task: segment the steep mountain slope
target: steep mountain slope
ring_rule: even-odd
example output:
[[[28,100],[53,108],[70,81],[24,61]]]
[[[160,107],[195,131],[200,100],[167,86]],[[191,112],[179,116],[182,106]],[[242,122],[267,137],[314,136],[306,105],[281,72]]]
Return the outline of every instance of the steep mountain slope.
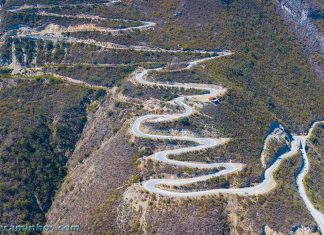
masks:
[[[196,111],[192,116],[170,123],[149,123],[142,128],[155,133],[232,138],[229,142],[203,152],[188,153],[171,157],[177,160],[213,163],[218,162],[236,162],[245,164],[244,169],[238,173],[215,178],[205,182],[171,189],[193,191],[217,188],[250,187],[262,182],[266,167],[289,148],[292,140],[289,132],[303,134],[315,120],[323,120],[324,86],[316,74],[319,70],[311,66],[304,55],[302,45],[277,14],[277,2],[257,0],[149,1],[124,1],[111,4],[87,5],[104,1],[38,1],[39,4],[55,4],[63,6],[17,9],[22,1],[8,0],[4,6],[6,10],[3,21],[3,28],[14,36],[4,35],[1,49],[1,72],[7,73],[19,66],[16,72],[27,74],[23,78],[45,73],[57,73],[67,80],[76,83],[80,80],[84,81],[83,85],[74,85],[57,80],[51,76],[46,81],[21,81],[28,93],[22,100],[26,100],[29,108],[18,111],[28,116],[36,103],[30,101],[30,95],[40,98],[45,109],[36,109],[37,117],[31,116],[32,121],[18,129],[27,132],[26,136],[15,134],[16,142],[5,141],[9,146],[22,148],[23,155],[4,153],[4,161],[12,166],[2,172],[27,187],[33,187],[26,192],[32,203],[27,204],[23,191],[14,191],[14,200],[11,191],[5,191],[6,185],[2,186],[6,203],[20,202],[16,213],[6,215],[6,222],[39,222],[53,225],[68,224],[80,224],[82,233],[169,234],[259,234],[268,226],[276,231],[286,234],[300,225],[306,226],[318,232],[314,220],[307,210],[295,187],[295,178],[302,164],[301,157],[297,154],[284,161],[274,175],[278,186],[268,194],[248,197],[227,194],[183,200],[148,193],[135,183],[152,178],[187,178],[216,172],[221,169],[210,171],[170,166],[154,160],[141,158],[163,149],[190,145],[190,143],[178,141],[158,141],[136,138],[130,132],[134,119],[147,113],[157,114],[184,111],[169,101],[180,95],[195,94],[200,91],[167,89],[155,86],[142,87],[135,82],[134,75],[141,71],[140,67],[150,68],[168,65],[166,70],[149,73],[146,80],[220,85],[228,89],[218,105],[198,101],[192,103]],[[24,171],[26,158],[33,159],[36,152],[49,151],[46,157],[36,156],[43,161],[39,166],[47,165],[45,174],[53,184],[47,186],[40,198],[36,184],[45,180],[42,173],[28,179],[16,177],[17,172]],[[16,118],[15,103],[16,87],[15,82],[3,82],[4,98],[9,97],[10,103],[3,99],[4,120],[8,123]],[[187,70],[183,70],[189,61],[207,56],[201,50],[220,51],[220,47],[235,52],[232,56],[207,61]],[[279,122],[283,137],[280,144],[268,143],[268,164],[262,164],[261,158],[264,142]],[[157,24],[142,30],[127,30],[147,21]],[[103,86],[110,94],[102,98],[105,92],[89,90],[90,85]],[[112,27],[113,31],[95,30],[87,24],[97,24],[101,27]],[[320,187],[314,180],[308,184],[310,193]],[[320,209],[322,203],[319,195],[313,193],[313,199]],[[33,214],[22,218],[17,215],[22,211]],[[64,131],[56,126],[57,117],[62,124]],[[29,131],[28,124],[43,133]],[[112,24],[110,19],[129,20]],[[48,89],[53,99],[45,99]],[[17,133],[6,130],[4,138],[8,138],[9,133]],[[63,107],[61,113],[52,107]],[[65,180],[60,187],[60,182],[66,174]],[[33,4],[32,0],[23,2],[27,4]],[[74,28],[68,31],[70,23]],[[21,156],[12,163],[15,156]]]
[[[322,80],[324,80],[323,67],[324,66],[323,62],[324,38],[323,40],[324,26],[324,4],[322,1],[312,0],[301,1],[301,0],[294,1],[286,0],[276,1],[276,2],[279,7],[279,11],[283,18],[290,27],[290,30],[294,32],[298,39],[304,44],[305,48],[305,53],[313,67]]]
[[[86,105],[93,99],[94,91],[77,86],[66,84],[59,80],[49,79],[39,77],[29,80],[22,77],[12,78],[8,75],[2,75],[0,82],[1,111],[0,120],[1,190],[1,220],[2,224],[45,223],[45,214],[50,207],[56,191],[66,174],[66,163],[72,152],[86,121]]]
[[[322,157],[324,149],[323,148],[323,137],[324,139],[323,131],[324,127],[323,124],[317,127],[314,132],[309,141],[309,145],[310,161],[311,169],[305,181],[305,184],[311,199],[312,199],[316,206],[319,210],[324,211],[323,202],[323,188],[321,185],[324,179],[324,175],[321,169],[323,166],[323,157]]]

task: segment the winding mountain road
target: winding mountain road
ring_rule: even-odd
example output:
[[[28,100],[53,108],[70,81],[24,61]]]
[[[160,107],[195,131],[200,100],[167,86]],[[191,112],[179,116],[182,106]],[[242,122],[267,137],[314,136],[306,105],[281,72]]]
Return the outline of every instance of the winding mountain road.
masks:
[[[296,140],[293,141],[291,151],[281,156],[266,170],[264,180],[261,184],[253,187],[243,188],[217,189],[191,192],[177,192],[165,190],[157,186],[162,184],[170,186],[190,184],[207,180],[211,178],[236,172],[243,169],[244,164],[238,163],[211,163],[213,164],[188,162],[173,160],[168,158],[169,155],[179,155],[184,153],[212,148],[226,143],[229,139],[227,138],[220,138],[218,139],[208,138],[183,137],[160,135],[155,135],[143,132],[141,128],[142,123],[149,121],[158,122],[169,122],[184,117],[190,116],[193,112],[193,108],[184,102],[187,100],[197,100],[207,102],[209,96],[219,96],[224,94],[226,90],[220,87],[215,88],[200,84],[182,84],[178,83],[174,84],[157,83],[145,80],[144,77],[150,72],[163,70],[160,68],[156,69],[145,69],[135,75],[135,80],[144,85],[152,85],[190,89],[196,89],[208,91],[208,94],[201,95],[181,96],[173,100],[174,103],[184,108],[185,112],[176,114],[165,114],[159,115],[151,114],[139,117],[135,121],[132,127],[132,133],[138,137],[154,139],[162,139],[190,141],[199,145],[192,147],[180,148],[172,150],[167,150],[155,153],[153,156],[156,160],[177,166],[205,169],[216,168],[226,168],[216,173],[187,179],[151,179],[142,183],[145,189],[151,192],[158,193],[165,196],[186,197],[210,195],[220,193],[232,193],[244,195],[249,195],[267,193],[277,185],[273,177],[273,173],[283,159],[298,153],[298,145]],[[231,55],[232,53],[226,52],[217,57],[202,59],[190,62],[186,69],[189,69],[200,63],[210,59],[215,59],[219,57]]]
[[[15,13],[20,12],[24,10],[35,9],[49,9],[56,8],[73,7],[86,6],[105,5],[109,5],[121,2],[121,0],[112,0],[108,1],[99,3],[82,3],[76,4],[55,4],[57,5],[49,4],[42,4],[30,5],[26,4],[10,9],[6,10],[9,12]]]
[[[203,84],[177,83],[170,84],[153,82],[144,79],[149,73],[163,70],[165,68],[157,68],[155,69],[138,69],[134,77],[137,82],[143,85],[205,90],[209,94],[181,96],[173,100],[172,102],[183,108],[185,112],[174,114],[164,114],[160,115],[152,114],[141,116],[136,119],[131,128],[132,133],[138,137],[158,140],[160,139],[189,141],[195,143],[194,146],[161,151],[154,153],[152,157],[156,160],[176,166],[204,169],[223,168],[218,172],[197,177],[182,179],[152,179],[142,182],[143,187],[150,192],[173,197],[193,197],[223,193],[236,194],[246,196],[264,194],[269,192],[277,186],[273,174],[278,168],[283,160],[301,152],[304,164],[296,180],[298,186],[298,190],[308,210],[319,226],[322,232],[324,231],[324,215],[315,208],[307,196],[305,188],[303,184],[303,180],[310,167],[305,148],[307,139],[317,123],[314,123],[307,136],[293,136],[292,138],[290,151],[278,157],[269,168],[267,168],[264,174],[264,180],[259,184],[251,187],[239,188],[224,188],[187,192],[179,192],[166,190],[158,187],[159,185],[176,186],[186,185],[199,182],[205,181],[214,177],[230,174],[241,171],[245,164],[232,162],[222,163],[189,162],[174,160],[167,157],[171,155],[178,155],[190,152],[209,149],[226,143],[230,139],[226,138],[201,138],[189,136],[174,136],[153,134],[145,133],[141,128],[142,124],[146,122],[168,122],[176,120],[182,117],[188,117],[194,112],[193,108],[187,104],[186,100],[196,100],[202,102],[207,102],[209,96],[221,96],[226,93],[226,89],[222,87]],[[116,44],[109,42],[101,42],[93,40],[84,40],[66,36],[63,34],[68,32],[91,31],[107,32],[116,33],[124,31],[143,30],[151,29],[155,26],[155,22],[141,21],[142,25],[117,29],[107,28],[96,26],[92,24],[75,27],[49,27],[43,30],[39,30],[26,27],[18,30],[16,37],[26,37],[38,40],[59,41],[64,41],[70,43],[82,43],[94,45],[108,49],[117,49],[141,51],[161,52],[172,53],[183,53],[183,50],[169,50],[161,48],[154,48],[143,46],[128,46]],[[198,50],[190,52],[192,53],[206,54],[206,58],[190,61],[185,69],[190,69],[198,64],[225,56],[229,56],[233,53],[227,51],[219,52],[217,56],[213,56],[214,52]],[[43,12],[34,14],[46,16],[75,18],[92,19],[102,21],[107,19],[97,16],[83,15],[73,16]],[[14,13],[30,9],[47,9],[57,7],[59,5],[37,5],[35,6],[26,5],[13,9],[9,9],[10,12]],[[78,4],[66,4],[59,7],[70,6],[81,6]],[[113,4],[119,0],[102,3],[106,5]],[[82,4],[87,6],[92,4]],[[68,80],[71,78],[64,78]]]
[[[308,135],[304,136],[296,136],[296,137],[300,144],[300,149],[302,157],[303,163],[302,169],[296,179],[296,181],[299,193],[303,200],[306,206],[310,213],[313,217],[322,232],[323,234],[324,232],[324,214],[315,208],[311,201],[308,197],[306,193],[306,190],[303,181],[308,172],[309,172],[310,166],[309,160],[306,151],[305,146],[306,148],[306,141],[310,136],[313,131],[314,128],[317,124],[324,123],[324,121],[320,121],[322,122],[316,122],[314,123],[309,131]]]
[[[302,169],[296,180],[298,186],[298,190],[307,208],[314,219],[319,226],[320,230],[324,232],[324,214],[316,209],[308,198],[303,184],[303,180],[309,169],[309,163],[305,149],[306,142],[314,128],[319,122],[314,123],[307,136],[292,136],[290,151],[278,157],[270,167],[265,170],[264,179],[261,183],[251,187],[239,188],[222,188],[198,191],[186,192],[178,192],[160,188],[161,185],[174,186],[182,186],[208,180],[212,178],[237,172],[243,169],[244,165],[240,163],[213,163],[189,162],[174,160],[167,157],[171,155],[178,155],[190,152],[212,148],[226,143],[229,139],[225,138],[220,138],[216,139],[210,138],[200,138],[185,136],[174,136],[160,135],[145,133],[141,128],[142,124],[146,122],[168,122],[173,121],[182,117],[189,117],[193,112],[193,108],[186,103],[186,100],[196,100],[208,102],[208,96],[219,96],[225,93],[224,88],[214,88],[201,84],[187,84],[175,83],[171,84],[151,82],[144,79],[150,72],[163,70],[163,68],[145,69],[136,73],[135,80],[142,85],[172,87],[190,89],[196,89],[208,91],[208,94],[200,95],[181,96],[173,100],[174,103],[184,108],[185,112],[174,114],[161,114],[163,115],[150,114],[142,116],[136,119],[132,126],[131,131],[135,136],[145,138],[158,140],[159,139],[190,141],[197,144],[194,146],[162,151],[154,153],[152,157],[156,160],[168,164],[181,167],[187,167],[203,169],[220,168],[225,168],[216,173],[191,178],[179,179],[150,179],[141,183],[141,184],[147,191],[165,196],[176,197],[193,197],[220,194],[235,194],[245,196],[264,194],[268,193],[277,186],[273,175],[280,165],[283,160],[301,152],[304,164]],[[194,66],[207,60],[216,59],[219,57],[231,55],[233,53],[225,52],[216,57],[201,59],[190,62],[185,69],[190,69]]]

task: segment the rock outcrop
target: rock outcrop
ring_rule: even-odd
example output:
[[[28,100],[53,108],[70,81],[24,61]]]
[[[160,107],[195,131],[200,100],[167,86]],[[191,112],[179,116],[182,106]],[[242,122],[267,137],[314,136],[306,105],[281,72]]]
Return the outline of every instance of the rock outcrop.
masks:
[[[284,153],[285,151],[289,149],[288,147],[290,144],[289,136],[288,135],[285,131],[282,125],[279,124],[278,127],[274,128],[272,132],[266,137],[264,144],[263,150],[261,154],[261,162],[263,167],[266,168],[267,166],[268,165],[272,163],[274,159],[275,159],[280,155]]]
[[[2,8],[5,3],[5,0],[0,0],[0,10]]]
[[[288,234],[292,235],[319,235],[321,234],[317,231],[313,231],[315,230],[308,227],[305,227],[301,226],[297,228],[292,230],[291,233]],[[283,233],[277,232],[272,229],[267,225],[266,224],[263,228],[262,235],[283,235]]]

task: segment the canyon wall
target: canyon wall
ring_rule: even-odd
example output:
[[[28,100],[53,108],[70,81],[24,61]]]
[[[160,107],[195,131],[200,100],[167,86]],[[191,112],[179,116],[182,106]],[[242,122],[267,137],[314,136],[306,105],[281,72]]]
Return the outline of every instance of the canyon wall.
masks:
[[[296,35],[299,40],[303,43],[306,55],[309,61],[312,65],[314,69],[321,79],[324,80],[323,63],[324,40],[323,35],[319,26],[317,26],[315,21],[319,21],[323,19],[323,14],[324,4],[313,0],[276,0],[278,7],[278,11],[288,25],[292,26],[289,27]]]

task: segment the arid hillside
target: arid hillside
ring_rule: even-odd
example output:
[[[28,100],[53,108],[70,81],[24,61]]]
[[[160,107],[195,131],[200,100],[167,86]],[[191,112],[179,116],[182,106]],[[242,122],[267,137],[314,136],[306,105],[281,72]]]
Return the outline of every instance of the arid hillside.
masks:
[[[205,0],[201,1],[167,0],[156,1],[146,0],[99,1],[73,0],[57,1],[51,0],[29,1],[6,0],[1,2],[0,71],[0,178],[0,219],[3,224],[17,224],[80,225],[81,234],[279,234],[320,234],[320,225],[306,205],[296,181],[305,164],[301,150],[305,148],[311,166],[303,182],[308,196],[317,210],[323,212],[323,189],[320,181],[323,177],[322,124],[317,125],[308,137],[307,132],[315,121],[323,121],[324,89],[321,64],[322,56],[317,52],[321,45],[317,36],[305,47],[305,35],[301,36],[284,13],[286,4],[304,12],[289,1],[238,0]],[[320,36],[321,3],[310,3],[309,27]],[[161,151],[190,147],[195,151],[184,151],[159,159],[154,156]],[[176,193],[188,193],[188,197],[169,196],[152,192],[154,189]],[[189,193],[225,189],[220,193],[193,196]],[[145,115],[154,115],[145,122],[136,129],[136,120]],[[184,184],[169,184],[173,180],[204,178]],[[165,183],[146,186],[155,179],[166,179]],[[253,189],[260,186],[263,190],[253,193]],[[296,135],[306,142],[296,142]],[[266,173],[274,167],[270,177]],[[269,186],[261,187],[269,179]]]

